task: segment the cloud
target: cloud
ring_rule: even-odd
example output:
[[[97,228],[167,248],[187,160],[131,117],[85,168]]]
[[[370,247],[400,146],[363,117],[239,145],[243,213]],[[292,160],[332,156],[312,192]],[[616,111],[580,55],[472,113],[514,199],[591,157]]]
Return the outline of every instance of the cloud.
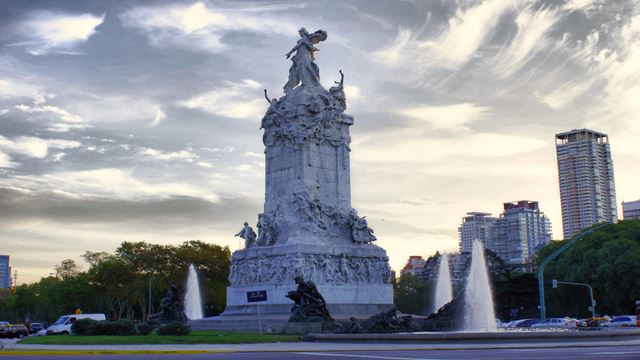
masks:
[[[205,93],[195,96],[190,99],[180,102],[179,105],[190,109],[198,109],[209,113],[237,119],[259,119],[264,113],[266,109],[265,101],[257,98],[255,96],[263,88],[261,84],[251,79],[246,79],[239,83],[231,82],[226,82],[226,86],[217,88]]]
[[[0,149],[4,149],[6,152],[23,155],[34,158],[41,159],[45,158],[49,153],[49,149],[53,148],[58,149],[70,149],[82,146],[80,142],[60,139],[44,139],[36,137],[18,137],[12,140],[0,135]]]
[[[503,78],[510,76],[517,72],[541,50],[546,48],[550,42],[545,36],[561,18],[559,10],[554,8],[543,8],[535,10],[530,6],[519,12],[515,20],[515,24],[517,27],[517,33],[508,46],[498,51],[494,58],[494,72]]]
[[[87,13],[78,15],[73,14],[43,11],[32,14],[30,18],[26,20],[19,25],[19,33],[28,39],[15,45],[23,46],[31,55],[45,55],[52,52],[71,54],[78,54],[72,50],[79,44],[86,41],[96,32],[96,28],[104,22],[104,15],[98,16]]]
[[[431,67],[436,67],[448,69],[455,69],[464,65],[473,58],[476,52],[486,41],[490,40],[501,17],[514,7],[514,0],[494,0],[480,2],[476,5],[465,8],[461,7],[449,20],[446,30],[425,39],[421,32],[411,30],[406,28],[400,29],[394,41],[374,54],[377,59],[390,66],[403,67],[410,67],[421,72]]]
[[[156,126],[157,125],[163,120],[166,118],[166,114],[164,113],[160,107],[158,107],[156,111],[155,117],[153,122],[152,125],[152,126]]]
[[[462,103],[458,104],[437,106],[425,105],[410,107],[398,110],[396,111],[403,115],[420,120],[428,124],[431,128],[436,130],[441,129],[456,131],[465,130],[469,130],[467,125],[473,122],[486,118],[490,109],[487,107],[480,106],[470,103]]]
[[[120,15],[125,25],[140,30],[146,35],[153,46],[160,47],[180,47],[198,51],[221,52],[229,46],[223,39],[228,32],[249,32],[263,35],[272,33],[285,34],[295,34],[297,27],[292,24],[287,17],[274,15],[276,10],[280,13],[288,9],[296,9],[301,7],[296,4],[277,6],[266,5],[243,9],[215,7],[203,2],[197,2],[189,4],[180,4],[145,6],[136,7]]]
[[[154,199],[165,199],[174,196],[186,196],[214,202],[219,201],[219,196],[206,187],[202,188],[188,183],[152,181],[144,181],[134,176],[133,171],[115,168],[101,168],[92,170],[73,171],[50,173],[42,175],[33,175],[17,176],[6,179],[0,179],[0,185],[6,187],[23,188],[34,191],[60,191],[70,196],[131,200]]]
[[[152,158],[158,160],[166,161],[181,160],[191,163],[199,159],[198,155],[189,150],[183,150],[175,152],[166,152],[159,150],[151,148],[147,148],[139,152],[141,155]]]
[[[19,98],[23,97],[30,98],[42,97],[42,92],[40,88],[31,84],[29,84],[23,81],[15,81],[10,79],[4,78],[0,78],[0,99],[8,99]]]

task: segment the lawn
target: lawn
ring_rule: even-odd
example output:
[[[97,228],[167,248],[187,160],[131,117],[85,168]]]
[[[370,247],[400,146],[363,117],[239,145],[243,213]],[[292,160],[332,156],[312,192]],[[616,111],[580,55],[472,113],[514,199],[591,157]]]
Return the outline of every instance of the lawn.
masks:
[[[144,336],[90,336],[68,335],[44,336],[26,338],[20,341],[21,344],[69,345],[104,345],[127,344],[232,344],[255,343],[288,342],[294,342],[299,341],[299,336],[292,335],[270,334],[261,335],[257,333],[240,333],[216,331],[193,331],[190,335],[184,336],[162,336],[153,334]]]

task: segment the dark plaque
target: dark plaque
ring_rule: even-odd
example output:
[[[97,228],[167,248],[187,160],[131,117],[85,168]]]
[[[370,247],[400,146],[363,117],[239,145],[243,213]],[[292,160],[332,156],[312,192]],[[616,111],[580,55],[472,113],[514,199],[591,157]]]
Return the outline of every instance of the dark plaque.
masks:
[[[260,291],[253,291],[247,292],[247,301],[248,303],[257,302],[267,301],[267,294],[266,290],[262,290]]]

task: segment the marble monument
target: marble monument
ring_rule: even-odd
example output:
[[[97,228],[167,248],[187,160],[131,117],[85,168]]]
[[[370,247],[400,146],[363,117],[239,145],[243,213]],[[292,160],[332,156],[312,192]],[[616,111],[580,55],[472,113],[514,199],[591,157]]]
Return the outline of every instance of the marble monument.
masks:
[[[284,96],[278,99],[270,98],[265,90],[268,107],[261,123],[266,160],[266,178],[264,212],[258,215],[256,231],[247,223],[237,235],[245,239],[245,249],[235,251],[232,256],[226,309],[221,316],[252,314],[256,313],[256,306],[247,302],[247,292],[266,290],[268,300],[259,306],[263,314],[290,314],[291,302],[286,296],[295,278],[300,276],[313,282],[324,295],[330,312],[333,316],[372,315],[391,308],[393,303],[388,258],[384,249],[373,244],[376,238],[366,219],[351,206],[350,180],[350,142],[349,127],[354,124],[354,117],[344,113],[347,107],[344,89],[344,76],[340,70],[340,79],[328,91],[320,84],[319,69],[315,61],[316,45],[327,39],[327,32],[320,30],[310,33],[303,28],[299,32],[300,38],[286,57],[292,61],[288,80],[284,87]]]

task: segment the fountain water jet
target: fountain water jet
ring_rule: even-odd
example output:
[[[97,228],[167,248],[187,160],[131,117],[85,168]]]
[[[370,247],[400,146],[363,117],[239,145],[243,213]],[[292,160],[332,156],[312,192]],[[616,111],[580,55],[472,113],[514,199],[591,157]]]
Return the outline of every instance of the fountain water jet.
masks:
[[[489,280],[488,271],[486,263],[483,244],[478,240],[474,240],[473,244],[471,264],[466,284],[465,293],[464,316],[464,331],[497,331],[493,298]]]
[[[448,254],[443,254],[440,259],[435,295],[434,300],[434,308],[432,313],[436,313],[441,307],[453,300],[452,292],[452,288],[450,272],[449,267]]]
[[[184,300],[185,315],[191,320],[195,320],[204,318],[202,307],[200,289],[197,273],[195,268],[192,263],[189,267],[189,272],[187,282],[187,288]]]

